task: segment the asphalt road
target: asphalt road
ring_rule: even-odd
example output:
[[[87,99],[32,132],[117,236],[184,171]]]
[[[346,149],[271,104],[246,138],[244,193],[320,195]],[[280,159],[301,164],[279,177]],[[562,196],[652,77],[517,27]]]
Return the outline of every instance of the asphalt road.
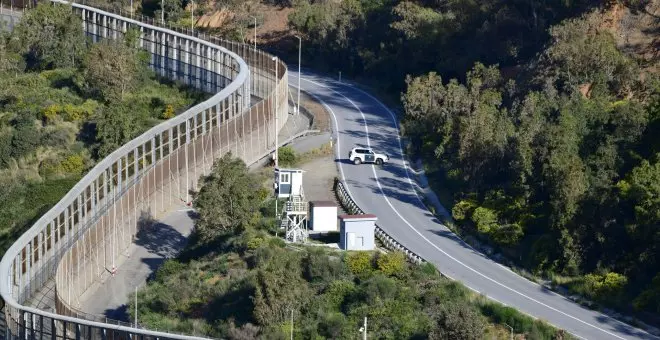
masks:
[[[581,338],[590,339],[659,339],[650,334],[597,312],[585,308],[535,283],[523,278],[471,248],[438,221],[425,207],[414,189],[410,169],[404,166],[397,122],[393,113],[375,98],[351,85],[303,71],[302,75],[301,88],[320,101],[332,115],[336,144],[336,156],[341,176],[357,204],[367,213],[375,213],[378,218],[377,224],[399,242],[435,265],[444,274],[463,283],[471,289],[537,318],[544,320]],[[382,167],[370,165],[354,165],[347,160],[349,150],[357,146],[372,147],[389,155],[391,162]],[[291,67],[289,71],[289,84],[298,86],[297,68]]]

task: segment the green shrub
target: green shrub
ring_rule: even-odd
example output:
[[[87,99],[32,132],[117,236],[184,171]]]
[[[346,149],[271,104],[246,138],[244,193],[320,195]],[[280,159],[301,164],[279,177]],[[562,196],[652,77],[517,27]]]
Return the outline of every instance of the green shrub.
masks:
[[[59,167],[60,163],[57,159],[51,158],[47,158],[42,161],[39,166],[39,173],[42,177],[46,177],[46,178],[50,177],[59,173]]]
[[[345,261],[349,269],[354,275],[361,276],[368,274],[372,271],[372,254],[369,252],[360,251],[356,252],[352,252],[348,253],[345,257]]]
[[[462,221],[471,216],[472,212],[476,206],[476,203],[470,200],[463,200],[454,205],[452,209],[452,214],[453,218],[457,221]]]
[[[323,295],[331,308],[339,309],[344,302],[344,301],[348,296],[356,291],[356,287],[352,281],[344,280],[337,280],[331,282],[325,290]]]
[[[497,212],[491,209],[483,207],[477,207],[474,211],[471,218],[480,233],[488,233],[497,227]]]
[[[161,119],[165,119],[165,120],[173,118],[175,116],[175,112],[173,106],[170,104],[168,104],[163,112],[161,116]]]
[[[627,278],[623,275],[614,272],[610,272],[605,274],[586,274],[584,284],[588,294],[599,300],[606,300],[618,297],[622,293],[623,289],[627,283]]]
[[[156,281],[162,282],[166,279],[173,276],[178,276],[182,272],[186,270],[186,265],[175,260],[166,260],[159,268],[156,274]]]
[[[278,149],[278,161],[280,165],[285,166],[291,166],[295,164],[296,160],[296,155],[294,150],[289,146],[285,146]]]
[[[653,313],[660,313],[660,272],[653,279],[651,285],[646,289],[634,300],[633,305],[636,310],[647,310]]]
[[[73,154],[64,159],[60,164],[61,170],[66,173],[75,174],[79,175],[83,172],[84,168],[84,162],[83,157],[79,154]]]
[[[504,306],[498,303],[487,300],[481,302],[480,306],[481,312],[493,322],[498,324],[502,324],[506,323],[512,327],[516,333],[525,333],[529,334],[534,333],[534,339],[554,339],[558,332],[558,331],[551,326],[541,321],[523,314],[512,307]]]
[[[406,260],[405,255],[401,252],[397,251],[393,251],[386,254],[379,253],[376,261],[378,269],[382,272],[387,275],[396,275],[401,273],[405,270]]]
[[[258,248],[262,246],[264,243],[264,239],[260,237],[253,237],[247,241],[247,247],[249,250],[253,250]]]

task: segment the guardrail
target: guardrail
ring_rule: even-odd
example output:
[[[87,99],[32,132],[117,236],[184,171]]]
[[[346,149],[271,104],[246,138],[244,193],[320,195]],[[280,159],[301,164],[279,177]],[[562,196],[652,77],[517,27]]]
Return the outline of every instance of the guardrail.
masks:
[[[408,260],[414,263],[419,264],[426,262],[423,258],[418,255],[399,243],[376,224],[375,235],[387,249],[394,251],[400,251],[404,253]],[[347,191],[343,182],[339,178],[335,178],[334,185],[334,190],[339,202],[342,206],[349,214],[358,215],[364,214],[364,211],[360,208]]]
[[[101,39],[118,39],[132,27],[140,31],[139,47],[151,52],[150,66],[161,76],[180,81],[204,91],[215,93],[211,98],[156,126],[121,147],[102,160],[81,179],[64,197],[13,244],[0,262],[0,294],[5,301],[6,338],[133,338],[194,339],[195,337],[155,331],[83,319],[86,315],[77,312],[78,299],[100,276],[115,272],[117,258],[132,242],[142,220],[163,214],[173,207],[190,204],[190,191],[197,188],[198,177],[208,173],[215,159],[226,152],[233,152],[249,164],[274,149],[274,135],[285,124],[288,111],[286,65],[272,56],[246,45],[200,35],[159,27],[156,22],[146,23],[81,4],[52,0],[56,3],[69,5],[81,15],[84,31],[95,42]],[[26,302],[55,277],[56,314],[26,306]],[[252,94],[262,96],[262,100],[251,106]],[[275,115],[280,118],[278,126],[274,125]]]

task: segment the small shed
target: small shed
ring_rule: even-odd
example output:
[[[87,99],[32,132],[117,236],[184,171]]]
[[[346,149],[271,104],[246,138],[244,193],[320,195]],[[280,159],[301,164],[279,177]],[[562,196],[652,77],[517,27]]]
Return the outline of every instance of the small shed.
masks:
[[[370,214],[364,214],[360,215],[339,215],[340,227],[340,248],[344,250],[371,250],[375,249],[375,223],[377,219],[376,215]]]
[[[337,215],[338,211],[337,206],[333,201],[310,201],[310,222],[311,230],[319,232],[337,231]]]
[[[303,176],[304,170],[299,169],[295,169],[275,168],[275,193],[278,198],[288,198],[291,196],[298,196],[303,195]]]

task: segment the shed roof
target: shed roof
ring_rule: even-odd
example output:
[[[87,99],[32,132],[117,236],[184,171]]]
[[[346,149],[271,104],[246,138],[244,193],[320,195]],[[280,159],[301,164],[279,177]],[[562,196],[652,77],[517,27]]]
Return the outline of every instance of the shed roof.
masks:
[[[336,203],[332,201],[318,200],[316,201],[310,201],[310,204],[315,207],[336,207],[337,205]]]
[[[361,219],[368,220],[373,220],[377,219],[377,216],[373,214],[350,215],[347,214],[343,215],[340,215],[339,218],[343,220],[353,220],[357,219],[357,220]]]
[[[278,172],[298,172],[302,173],[307,171],[300,169],[299,169],[281,168],[275,168],[275,171]]]

